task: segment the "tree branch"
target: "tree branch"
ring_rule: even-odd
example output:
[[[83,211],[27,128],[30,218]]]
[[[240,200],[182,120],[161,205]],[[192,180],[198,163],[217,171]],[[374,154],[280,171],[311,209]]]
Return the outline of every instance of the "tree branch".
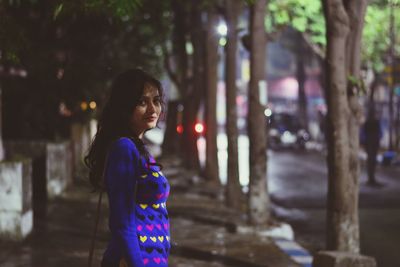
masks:
[[[268,41],[273,41],[277,40],[284,31],[285,30],[287,29],[289,25],[287,24],[286,24],[279,26],[275,31],[268,33],[266,33],[267,42]]]
[[[167,71],[168,74],[173,83],[178,87],[176,88],[180,88],[180,83],[177,76],[173,71],[170,63],[170,59],[171,57],[169,53],[168,52],[167,48],[165,44],[163,44],[162,47],[164,58],[164,66]]]
[[[308,47],[318,56],[321,61],[325,60],[326,56],[325,51],[319,46],[312,41],[310,35],[304,32],[301,33],[304,40]]]

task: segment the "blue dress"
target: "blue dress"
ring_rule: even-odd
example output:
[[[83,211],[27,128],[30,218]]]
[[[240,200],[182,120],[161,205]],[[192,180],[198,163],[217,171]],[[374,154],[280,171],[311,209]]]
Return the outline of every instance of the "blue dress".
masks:
[[[170,248],[170,241],[169,220],[166,205],[170,190],[169,183],[157,166],[147,164],[144,158],[140,156],[139,152],[135,144],[129,138],[123,137],[111,143],[108,155],[105,172],[105,182],[109,203],[109,226],[111,233],[111,239],[103,256],[103,261],[114,263],[118,266],[120,261],[124,259],[129,267],[167,267]],[[151,157],[150,162],[156,162]]]

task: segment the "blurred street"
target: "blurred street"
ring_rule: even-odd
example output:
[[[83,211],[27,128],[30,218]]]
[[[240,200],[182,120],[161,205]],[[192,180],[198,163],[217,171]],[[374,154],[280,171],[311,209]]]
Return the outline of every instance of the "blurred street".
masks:
[[[304,150],[288,149],[268,150],[268,185],[273,203],[273,213],[277,218],[290,224],[295,232],[295,240],[313,254],[325,248],[326,207],[327,187],[327,167],[324,152],[313,149]],[[400,245],[399,237],[400,233],[398,226],[400,222],[400,166],[394,166],[384,167],[378,164],[377,173],[377,180],[380,185],[373,187],[366,185],[367,178],[365,161],[361,161],[362,174],[360,180],[360,198],[359,203],[361,250],[363,254],[375,257],[379,266],[400,266],[400,261],[396,255],[397,249]],[[247,186],[248,180],[248,137],[241,135],[239,139],[239,162],[240,178],[242,185]],[[219,152],[220,176],[224,183],[226,178],[226,138],[225,134],[219,134]],[[204,153],[205,148],[200,141],[200,153]]]
[[[296,241],[312,252],[325,248],[326,205],[327,183],[327,169],[325,159],[319,152],[307,151],[281,150],[283,151],[269,151],[269,187],[274,204],[274,212],[277,217],[291,224],[294,229]],[[376,257],[378,266],[388,267],[400,266],[400,260],[397,255],[397,251],[400,244],[399,238],[400,230],[398,226],[400,222],[400,166],[385,167],[379,166],[377,170],[377,179],[381,186],[371,187],[366,185],[366,178],[365,167],[364,165],[360,183],[360,200],[359,204],[361,247],[361,252],[365,255]]]
[[[243,217],[240,211],[235,211],[225,208],[221,197],[222,191],[217,190],[202,183],[193,185],[191,176],[196,174],[183,170],[178,159],[164,158],[161,163],[166,167],[162,172],[168,177],[172,187],[172,194],[167,204],[171,220],[172,253],[169,264],[174,267],[223,267],[227,266],[248,267],[294,267],[299,266],[277,247],[271,238],[249,233],[240,233],[236,231],[237,226],[244,225]],[[97,199],[97,194],[92,194],[86,182],[82,181],[78,184],[73,186],[59,197],[49,202],[47,217],[35,222],[35,230],[23,243],[0,242],[0,267],[24,267],[86,266],[91,235],[93,230]],[[106,201],[103,199],[102,213],[96,246],[94,266],[98,266],[108,238]]]

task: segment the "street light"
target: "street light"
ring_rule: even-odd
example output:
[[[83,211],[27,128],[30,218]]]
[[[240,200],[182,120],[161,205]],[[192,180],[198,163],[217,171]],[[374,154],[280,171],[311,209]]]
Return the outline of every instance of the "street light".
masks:
[[[227,24],[226,26],[225,22],[221,21],[217,27],[217,31],[220,36],[225,37],[227,34],[228,29],[227,28]]]
[[[218,24],[217,28],[217,32],[220,37],[219,40],[219,45],[223,47],[226,45],[227,41],[227,39],[226,38],[228,29],[226,23],[223,21],[222,21]]]

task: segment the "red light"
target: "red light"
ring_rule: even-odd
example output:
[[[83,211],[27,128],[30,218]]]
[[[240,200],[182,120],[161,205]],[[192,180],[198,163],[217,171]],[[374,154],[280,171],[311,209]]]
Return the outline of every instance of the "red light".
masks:
[[[178,134],[182,134],[184,129],[182,125],[180,124],[181,125],[177,125],[176,130]]]
[[[204,129],[204,127],[202,123],[196,123],[194,128],[197,134],[198,133],[200,134],[203,133]]]

